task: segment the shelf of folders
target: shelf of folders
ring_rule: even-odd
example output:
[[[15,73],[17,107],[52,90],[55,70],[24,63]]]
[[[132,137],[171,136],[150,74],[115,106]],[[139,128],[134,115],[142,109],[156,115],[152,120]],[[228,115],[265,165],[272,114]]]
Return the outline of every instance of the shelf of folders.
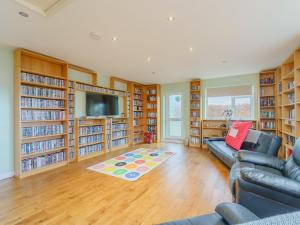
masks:
[[[75,123],[76,139],[75,145],[77,150],[77,161],[79,161],[98,156],[104,153],[106,149],[106,136],[105,138],[106,130],[106,121],[103,117],[103,119],[95,119],[82,118],[78,119],[75,119]]]

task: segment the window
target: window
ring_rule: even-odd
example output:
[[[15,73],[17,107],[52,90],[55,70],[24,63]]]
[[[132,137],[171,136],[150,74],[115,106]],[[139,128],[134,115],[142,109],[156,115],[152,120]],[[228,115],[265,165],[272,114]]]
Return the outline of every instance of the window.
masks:
[[[169,94],[167,97],[167,131],[166,135],[168,139],[176,139],[181,138],[182,134],[182,96],[180,93],[176,94]]]
[[[247,86],[221,87],[219,88],[208,88],[206,92],[206,112],[205,117],[211,119],[225,119],[223,114],[224,110],[229,108],[233,109],[233,114],[232,119],[241,119],[248,120],[253,119],[254,115],[253,96],[253,87],[249,85]]]

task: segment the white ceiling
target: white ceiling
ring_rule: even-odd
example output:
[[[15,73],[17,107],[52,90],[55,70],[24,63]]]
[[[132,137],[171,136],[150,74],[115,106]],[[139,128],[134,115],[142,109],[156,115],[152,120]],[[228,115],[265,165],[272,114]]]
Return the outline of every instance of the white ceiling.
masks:
[[[6,44],[16,47],[22,47],[63,59],[77,65],[87,67],[105,75],[114,75],[127,79],[147,83],[167,83],[183,81],[193,78],[205,78],[254,73],[280,64],[300,42],[300,0],[146,0],[73,0],[53,16],[45,17],[31,11],[11,0],[1,0],[0,15],[0,43]],[[101,40],[94,40],[89,37],[89,32],[95,32],[101,36]],[[26,11],[30,16],[25,18],[18,15],[19,11]],[[171,23],[168,19],[169,15],[175,18]],[[113,36],[117,37],[118,41],[112,41]],[[146,59],[151,56],[150,62]],[[193,51],[188,50],[192,47]]]

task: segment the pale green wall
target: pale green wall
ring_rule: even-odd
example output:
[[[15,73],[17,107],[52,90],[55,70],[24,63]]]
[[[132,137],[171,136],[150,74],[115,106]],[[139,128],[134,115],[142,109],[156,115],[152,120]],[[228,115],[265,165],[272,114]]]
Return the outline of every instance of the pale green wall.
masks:
[[[8,177],[13,175],[13,129],[14,125],[13,98],[13,52],[11,48],[5,47],[0,45],[0,97],[1,101],[0,114],[0,141],[1,145],[0,152],[0,179]]]
[[[161,85],[161,100],[162,104],[161,105],[161,125],[162,123],[161,130],[162,138],[163,140],[166,136],[167,128],[165,125],[166,121],[166,97],[168,93],[177,92],[181,92],[183,96],[181,97],[183,97],[182,102],[183,100],[183,122],[182,139],[184,139],[189,136],[189,82],[183,82],[179,83],[165,84]]]
[[[257,91],[258,83],[258,78],[257,74],[251,74],[247,75],[243,75],[231,76],[219,78],[217,78],[202,80],[202,92],[203,98],[202,105],[204,110],[202,110],[203,114],[203,118],[205,118],[205,113],[206,93],[206,89],[208,88],[219,87],[240,86],[247,85],[251,85],[253,86],[254,98],[253,96],[254,102],[254,114],[255,118],[253,119],[257,119],[258,115],[258,89]]]

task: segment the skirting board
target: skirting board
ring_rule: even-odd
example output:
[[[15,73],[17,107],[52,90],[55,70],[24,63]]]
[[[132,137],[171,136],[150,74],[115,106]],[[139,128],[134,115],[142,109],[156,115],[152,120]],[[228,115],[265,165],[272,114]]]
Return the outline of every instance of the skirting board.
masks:
[[[10,172],[8,172],[0,174],[0,180],[2,180],[13,177],[14,176],[14,172],[12,171]]]

